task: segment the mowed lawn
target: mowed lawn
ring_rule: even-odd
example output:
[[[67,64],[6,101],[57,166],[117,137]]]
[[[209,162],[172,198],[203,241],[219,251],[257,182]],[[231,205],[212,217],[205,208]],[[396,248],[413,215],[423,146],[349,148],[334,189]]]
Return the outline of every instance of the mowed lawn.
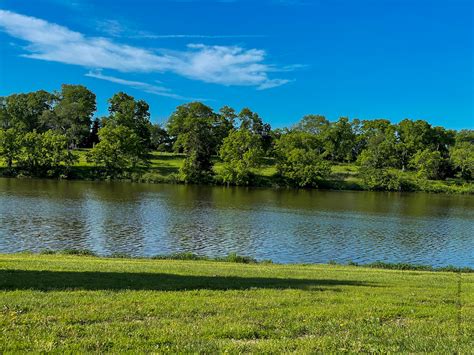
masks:
[[[121,259],[52,255],[18,255],[0,255],[0,352],[33,351],[86,351],[109,352],[125,351],[170,352],[288,352],[339,351],[472,352],[474,336],[474,274],[383,270],[346,266],[319,265],[307,266],[227,263],[208,261],[188,261]]]

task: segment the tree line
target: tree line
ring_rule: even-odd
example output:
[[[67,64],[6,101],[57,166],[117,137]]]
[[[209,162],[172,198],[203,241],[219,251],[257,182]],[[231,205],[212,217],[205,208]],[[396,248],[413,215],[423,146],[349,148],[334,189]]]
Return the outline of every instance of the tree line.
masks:
[[[131,171],[145,171],[150,163],[150,152],[154,150],[182,153],[186,156],[178,178],[187,183],[203,183],[218,182],[235,185],[253,185],[256,176],[255,172],[270,157],[275,163],[278,177],[282,183],[302,187],[316,187],[331,174],[331,165],[341,163],[356,163],[361,176],[369,188],[396,189],[400,183],[394,170],[415,172],[419,178],[441,180],[454,177],[472,181],[474,174],[474,130],[457,131],[431,126],[427,121],[406,119],[394,125],[387,119],[363,120],[342,117],[332,123],[322,115],[306,115],[292,128],[274,129],[255,112],[246,107],[239,112],[226,105],[217,111],[200,102],[191,102],[177,107],[164,125],[151,123],[148,103],[120,91],[108,100],[108,116],[94,118],[96,107],[96,95],[82,85],[62,85],[60,91],[51,93],[43,90],[29,93],[15,94],[0,98],[0,155],[9,174],[20,173],[37,176],[66,176],[78,159],[75,151],[79,148],[90,148],[86,155],[87,161],[95,167],[98,175],[117,177]],[[222,163],[218,173],[213,167],[216,159]]]

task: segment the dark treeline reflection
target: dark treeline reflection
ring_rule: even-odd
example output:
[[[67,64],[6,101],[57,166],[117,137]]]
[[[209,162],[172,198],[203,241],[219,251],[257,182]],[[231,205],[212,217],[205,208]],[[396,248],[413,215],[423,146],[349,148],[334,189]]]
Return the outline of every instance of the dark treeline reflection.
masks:
[[[474,241],[473,236],[474,199],[470,196],[461,196],[372,192],[283,190],[174,185],[157,185],[122,183],[0,179],[0,252],[13,252],[27,250],[38,251],[46,249],[87,248],[101,254],[124,253],[137,256],[148,256],[184,251],[213,256],[235,252],[261,259],[271,259],[277,262],[296,262],[300,263],[338,261],[372,262],[377,260],[439,265],[473,266]]]

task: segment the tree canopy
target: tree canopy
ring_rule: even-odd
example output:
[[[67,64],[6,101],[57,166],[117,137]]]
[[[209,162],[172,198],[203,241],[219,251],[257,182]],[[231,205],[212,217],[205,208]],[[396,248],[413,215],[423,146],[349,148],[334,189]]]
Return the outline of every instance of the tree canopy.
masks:
[[[358,164],[361,178],[369,189],[399,189],[401,185],[398,171],[411,172],[420,179],[428,180],[449,178],[470,181],[474,178],[474,130],[457,131],[432,126],[428,121],[405,119],[395,124],[386,119],[364,120],[341,117],[333,122],[318,114],[308,114],[290,128],[273,129],[259,114],[246,107],[239,112],[227,105],[217,110],[200,102],[191,102],[178,106],[165,123],[152,122],[148,103],[123,92],[113,95],[108,101],[108,116],[96,118],[96,95],[83,85],[62,85],[60,91],[51,93],[43,90],[0,97],[0,157],[9,172],[45,176],[57,176],[67,173],[75,158],[77,148],[90,148],[87,155],[89,162],[99,171],[111,176],[146,168],[153,150],[182,153],[186,157],[179,173],[179,180],[188,183],[217,182],[239,185],[251,185],[257,168],[267,159],[275,162],[279,183],[302,187],[318,187],[331,172],[331,165],[347,163]],[[219,169],[214,168],[217,161],[220,165]]]

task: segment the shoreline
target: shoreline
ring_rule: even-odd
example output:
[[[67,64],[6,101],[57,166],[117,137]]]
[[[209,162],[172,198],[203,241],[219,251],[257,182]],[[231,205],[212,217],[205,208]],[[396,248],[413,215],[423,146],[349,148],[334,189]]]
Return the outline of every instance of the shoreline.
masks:
[[[339,188],[340,184],[345,185],[344,181],[335,180],[325,181],[325,186],[317,188],[303,187],[297,187],[273,184],[237,185],[230,185],[214,183],[202,184],[194,184],[168,180],[167,179],[159,180],[147,180],[140,178],[136,179],[130,178],[67,178],[47,177],[25,176],[7,176],[0,174],[0,178],[5,179],[19,180],[50,181],[78,181],[104,183],[114,182],[119,183],[147,184],[154,185],[158,184],[175,185],[203,186],[208,187],[240,188],[281,190],[302,191],[348,191],[371,192],[398,193],[422,193],[435,194],[458,195],[463,195],[467,196],[474,195],[474,184],[468,184],[468,186],[451,185],[443,184],[441,188],[409,190],[381,190],[367,189],[355,182],[348,185],[354,188]]]
[[[394,263],[381,261],[377,261],[368,263],[358,263],[350,261],[345,264],[332,261],[325,263],[279,263],[272,260],[258,260],[248,256],[240,255],[234,253],[230,253],[226,256],[210,257],[187,252],[160,255],[156,255],[148,257],[142,256],[132,256],[128,254],[120,253],[115,253],[107,255],[97,254],[90,250],[84,249],[75,249],[53,250],[46,249],[39,252],[24,251],[9,253],[0,253],[0,258],[3,256],[49,256],[47,255],[58,256],[85,257],[108,260],[132,260],[151,261],[158,260],[163,261],[167,260],[172,261],[200,261],[222,263],[229,263],[259,265],[296,266],[332,266],[351,267],[384,270],[411,271],[441,272],[462,273],[474,273],[474,268],[470,267],[460,267],[449,265],[436,267],[436,266],[408,263]]]

